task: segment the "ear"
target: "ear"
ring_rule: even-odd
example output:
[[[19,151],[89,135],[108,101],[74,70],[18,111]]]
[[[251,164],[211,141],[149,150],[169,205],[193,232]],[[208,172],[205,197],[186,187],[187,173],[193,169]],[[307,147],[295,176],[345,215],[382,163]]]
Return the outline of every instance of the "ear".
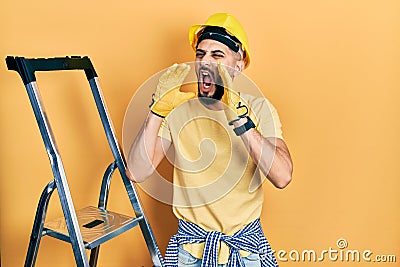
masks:
[[[243,60],[238,60],[236,63],[235,67],[234,76],[238,76],[244,69],[244,67],[245,65]]]

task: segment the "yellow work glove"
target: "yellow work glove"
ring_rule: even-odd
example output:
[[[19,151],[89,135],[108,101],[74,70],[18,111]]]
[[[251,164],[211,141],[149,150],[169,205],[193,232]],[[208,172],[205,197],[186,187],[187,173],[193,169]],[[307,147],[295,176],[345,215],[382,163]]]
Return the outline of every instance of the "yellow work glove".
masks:
[[[240,93],[235,91],[233,88],[233,81],[228,71],[227,67],[218,62],[218,70],[223,82],[224,86],[224,94],[221,100],[225,105],[224,109],[226,117],[228,121],[229,125],[233,125],[234,122],[246,117],[249,115],[249,109],[246,104],[244,100],[240,98]]]
[[[160,78],[158,84],[154,93],[152,96],[152,101],[150,105],[151,112],[160,117],[165,117],[175,108],[184,102],[196,96],[195,92],[181,92],[180,88],[185,78],[189,74],[190,66],[186,64],[175,64],[170,67],[167,70]]]

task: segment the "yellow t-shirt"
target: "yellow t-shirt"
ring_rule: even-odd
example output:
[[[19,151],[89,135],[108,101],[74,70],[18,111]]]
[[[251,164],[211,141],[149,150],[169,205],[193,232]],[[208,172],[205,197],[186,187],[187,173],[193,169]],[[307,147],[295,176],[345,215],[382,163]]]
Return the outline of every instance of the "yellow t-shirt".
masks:
[[[229,126],[223,110],[215,111],[207,108],[196,98],[179,106],[165,118],[160,129],[159,135],[171,141],[174,148],[174,182],[173,211],[177,218],[194,223],[208,231],[218,231],[228,235],[232,235],[254,220],[260,217],[263,200],[263,192],[261,185],[264,178],[249,155],[240,137],[236,136],[231,126]],[[281,126],[278,115],[274,107],[265,98],[258,98],[248,95],[241,95],[250,108],[250,116],[259,132],[265,137],[271,137],[282,138]],[[195,257],[202,258],[204,243],[199,244],[187,244],[183,247]],[[229,248],[225,243],[221,242],[219,250],[219,264],[227,263],[229,255]],[[245,256],[249,253],[241,252]]]

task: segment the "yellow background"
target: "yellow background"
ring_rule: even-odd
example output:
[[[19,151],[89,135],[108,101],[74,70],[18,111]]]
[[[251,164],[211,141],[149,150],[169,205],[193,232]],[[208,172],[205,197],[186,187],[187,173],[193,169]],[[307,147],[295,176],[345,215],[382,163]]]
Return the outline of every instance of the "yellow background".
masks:
[[[368,0],[238,1],[234,0],[172,1],[67,1],[51,0],[22,1],[1,0],[0,7],[0,107],[1,114],[0,217],[1,266],[23,266],[36,207],[42,189],[52,176],[47,156],[22,81],[16,73],[6,70],[4,58],[8,55],[31,57],[49,57],[71,55],[88,55],[94,63],[117,135],[120,140],[125,109],[136,89],[150,76],[173,63],[193,60],[193,54],[187,40],[187,32],[190,25],[204,22],[209,15],[216,12],[231,12],[241,21],[249,36],[252,61],[246,72],[259,86],[279,111],[286,141],[291,151],[295,167],[293,181],[285,190],[276,190],[269,184],[265,184],[266,199],[262,220],[266,234],[275,250],[337,249],[336,240],[346,238],[349,249],[370,250],[377,254],[392,254],[397,256],[397,263],[359,263],[331,262],[327,259],[322,263],[283,261],[280,266],[400,266],[400,166],[399,161],[400,141],[400,2],[396,0]],[[101,176],[111,158],[84,75],[80,72],[38,73],[38,83],[63,157],[76,209],[97,204]],[[143,240],[138,228],[105,244],[100,251],[99,266],[152,266]],[[163,254],[169,238],[176,230],[176,222],[168,205],[161,204],[141,192],[143,203]],[[74,266],[73,254],[69,244],[45,236],[39,250],[37,266]],[[111,210],[129,214],[133,213],[117,175],[112,184],[109,206]],[[55,193],[50,203],[48,218],[62,216],[58,198]]]

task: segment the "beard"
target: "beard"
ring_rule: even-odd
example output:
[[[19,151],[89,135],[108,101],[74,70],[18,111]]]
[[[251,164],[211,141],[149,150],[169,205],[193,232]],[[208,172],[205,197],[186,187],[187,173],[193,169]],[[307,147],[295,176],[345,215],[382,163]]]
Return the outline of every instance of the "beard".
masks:
[[[224,95],[224,88],[222,79],[220,75],[216,72],[209,68],[205,67],[201,67],[199,73],[202,69],[203,70],[207,71],[212,77],[213,84],[211,85],[215,87],[214,93],[211,95],[202,93],[201,89],[200,88],[202,82],[204,82],[200,79],[199,78],[198,85],[198,95],[201,101],[206,104],[212,104],[216,102],[221,100],[223,95]],[[198,78],[202,75],[198,73]]]
[[[198,96],[203,98],[207,98],[211,100],[221,100],[223,95],[224,95],[224,86],[219,84],[214,84],[215,88],[215,92],[211,95],[203,95],[199,87],[201,85],[198,85]]]

